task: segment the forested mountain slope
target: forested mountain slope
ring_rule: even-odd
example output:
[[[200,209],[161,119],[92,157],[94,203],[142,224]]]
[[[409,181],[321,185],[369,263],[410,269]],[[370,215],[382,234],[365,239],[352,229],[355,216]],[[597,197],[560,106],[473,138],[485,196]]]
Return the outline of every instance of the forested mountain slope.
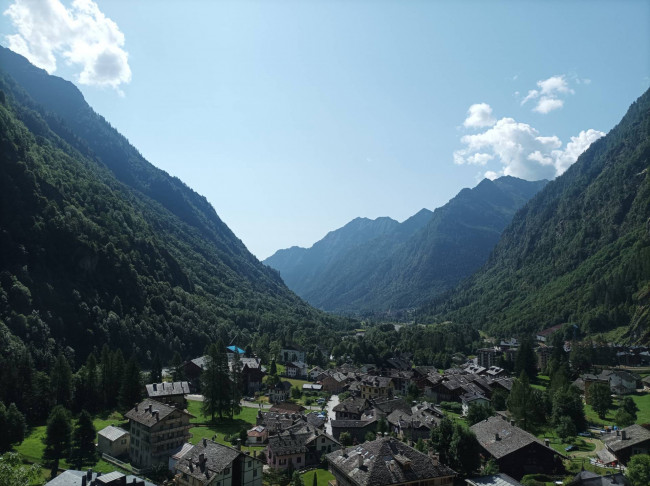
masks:
[[[452,320],[475,325],[501,335],[523,331],[533,331],[561,323],[577,323],[585,333],[605,332],[616,327],[632,325],[628,333],[629,340],[648,340],[648,301],[650,272],[650,92],[646,92],[631,106],[621,122],[604,137],[593,143],[564,174],[549,184],[516,214],[484,268],[459,287],[422,310],[422,320]]]
[[[322,342],[348,324],[311,308],[288,289],[275,271],[260,263],[219,218],[207,201],[176,179],[151,165],[116,131],[86,104],[78,90],[70,83],[45,73],[9,50],[0,47],[0,258],[0,350],[16,344],[15,336],[31,347],[37,359],[49,360],[58,347],[81,358],[105,343],[139,355],[143,365],[153,352],[164,358],[179,350],[185,357],[202,353],[206,344],[218,338],[268,350],[269,339],[292,339],[300,343]]]
[[[333,253],[326,264],[314,269],[305,263],[304,256],[300,266],[292,270],[310,276],[298,286],[285,277],[285,268],[270,258],[264,262],[278,269],[290,288],[317,307],[338,312],[355,313],[381,313],[412,308],[443,292],[477,269],[483,264],[516,210],[545,185],[546,181],[530,182],[511,177],[503,177],[494,181],[484,180],[474,189],[464,189],[445,205],[432,212],[423,210],[384,234]],[[314,246],[326,244],[326,238]],[[302,255],[310,254],[311,250],[303,250]]]

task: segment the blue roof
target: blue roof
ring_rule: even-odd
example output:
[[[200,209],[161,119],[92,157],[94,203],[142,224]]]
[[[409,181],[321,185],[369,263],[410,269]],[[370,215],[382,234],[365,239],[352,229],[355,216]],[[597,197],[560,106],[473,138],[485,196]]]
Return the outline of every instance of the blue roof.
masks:
[[[242,349],[236,346],[232,345],[233,346],[228,346],[227,349],[233,352],[237,352],[239,354],[245,354],[245,351]]]

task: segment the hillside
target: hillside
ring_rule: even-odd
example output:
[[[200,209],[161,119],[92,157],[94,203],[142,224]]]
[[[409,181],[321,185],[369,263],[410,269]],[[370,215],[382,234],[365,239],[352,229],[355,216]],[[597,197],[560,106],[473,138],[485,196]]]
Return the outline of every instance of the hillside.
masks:
[[[391,231],[344,248],[328,248],[331,237],[347,227],[331,233],[308,250],[301,249],[300,260],[282,261],[274,257],[284,254],[280,252],[264,262],[279,270],[290,288],[313,305],[330,311],[350,313],[386,313],[412,308],[445,291],[469,275],[483,264],[516,210],[545,185],[546,181],[530,182],[510,177],[503,177],[494,181],[484,180],[474,189],[464,189],[445,205],[432,212],[424,209],[401,224],[395,224]],[[317,249],[322,254],[324,246],[329,249],[329,260],[318,266],[311,266],[308,256]],[[291,279],[286,276],[287,268],[291,268]]]
[[[0,327],[3,331],[0,350],[20,339],[31,348],[37,360],[47,360],[60,349],[80,359],[105,343],[139,355],[144,364],[156,352],[168,360],[174,350],[186,357],[202,353],[207,343],[218,338],[268,349],[269,340],[289,336],[306,345],[317,335],[322,342],[347,323],[314,310],[289,290],[275,272],[259,262],[221,220],[206,199],[145,160],[130,143],[87,105],[79,91],[70,83],[45,73],[9,50],[0,47],[0,278]]]
[[[562,323],[576,323],[587,334],[606,332],[616,328],[627,333],[628,339],[648,342],[648,296],[650,289],[650,91],[644,94],[631,106],[621,122],[604,137],[595,142],[564,174],[549,184],[516,214],[484,268],[457,289],[422,309],[422,320],[454,320],[487,329],[499,335],[536,330]]]

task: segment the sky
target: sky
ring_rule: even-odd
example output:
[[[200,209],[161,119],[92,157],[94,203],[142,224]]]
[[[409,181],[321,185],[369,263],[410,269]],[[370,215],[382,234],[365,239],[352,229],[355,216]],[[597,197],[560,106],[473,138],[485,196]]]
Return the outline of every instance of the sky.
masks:
[[[441,207],[464,187],[474,187],[481,179],[510,175],[530,180],[551,179],[563,173],[591,143],[614,127],[634,100],[650,87],[650,2],[626,0],[500,1],[333,1],[10,0],[1,4],[0,43],[27,57],[34,64],[77,85],[90,105],[120,131],[151,163],[177,177],[209,200],[221,218],[259,259],[264,259],[283,247],[310,245],[355,218],[389,216],[401,222],[421,209]]]

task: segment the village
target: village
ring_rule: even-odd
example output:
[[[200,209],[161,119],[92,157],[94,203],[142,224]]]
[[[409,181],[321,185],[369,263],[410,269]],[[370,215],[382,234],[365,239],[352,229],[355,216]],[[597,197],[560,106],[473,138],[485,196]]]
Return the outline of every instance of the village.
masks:
[[[285,346],[279,352],[278,361],[266,364],[233,344],[224,350],[231,372],[235,361],[240,370],[241,411],[223,426],[203,414],[201,382],[211,357],[203,356],[183,362],[176,370],[166,369],[163,382],[146,384],[146,398],[124,414],[124,420],[98,430],[97,450],[104,462],[116,467],[112,473],[68,470],[46,484],[52,486],[122,484],[155,485],[141,476],[162,478],[163,483],[187,486],[260,486],[264,484],[365,485],[411,484],[445,486],[455,484],[490,486],[552,483],[563,478],[571,486],[626,484],[623,471],[633,455],[650,452],[650,430],[640,425],[647,421],[650,378],[646,369],[650,356],[648,348],[608,346],[618,365],[582,373],[570,385],[583,399],[587,420],[586,426],[563,434],[545,426],[532,427],[509,400],[520,381],[512,372],[524,346],[513,338],[478,349],[475,357],[454,356],[454,366],[446,370],[414,365],[408,352],[391,357],[384,366],[346,364],[308,367],[305,350],[298,346]],[[618,424],[607,409],[598,419],[593,390],[604,385],[610,398],[621,403],[631,396],[641,415],[632,423]],[[552,334],[559,329],[550,329],[535,336],[534,355],[535,381],[530,390],[544,390],[550,379],[543,375],[553,357]],[[562,344],[562,354],[568,356],[570,341]]]

